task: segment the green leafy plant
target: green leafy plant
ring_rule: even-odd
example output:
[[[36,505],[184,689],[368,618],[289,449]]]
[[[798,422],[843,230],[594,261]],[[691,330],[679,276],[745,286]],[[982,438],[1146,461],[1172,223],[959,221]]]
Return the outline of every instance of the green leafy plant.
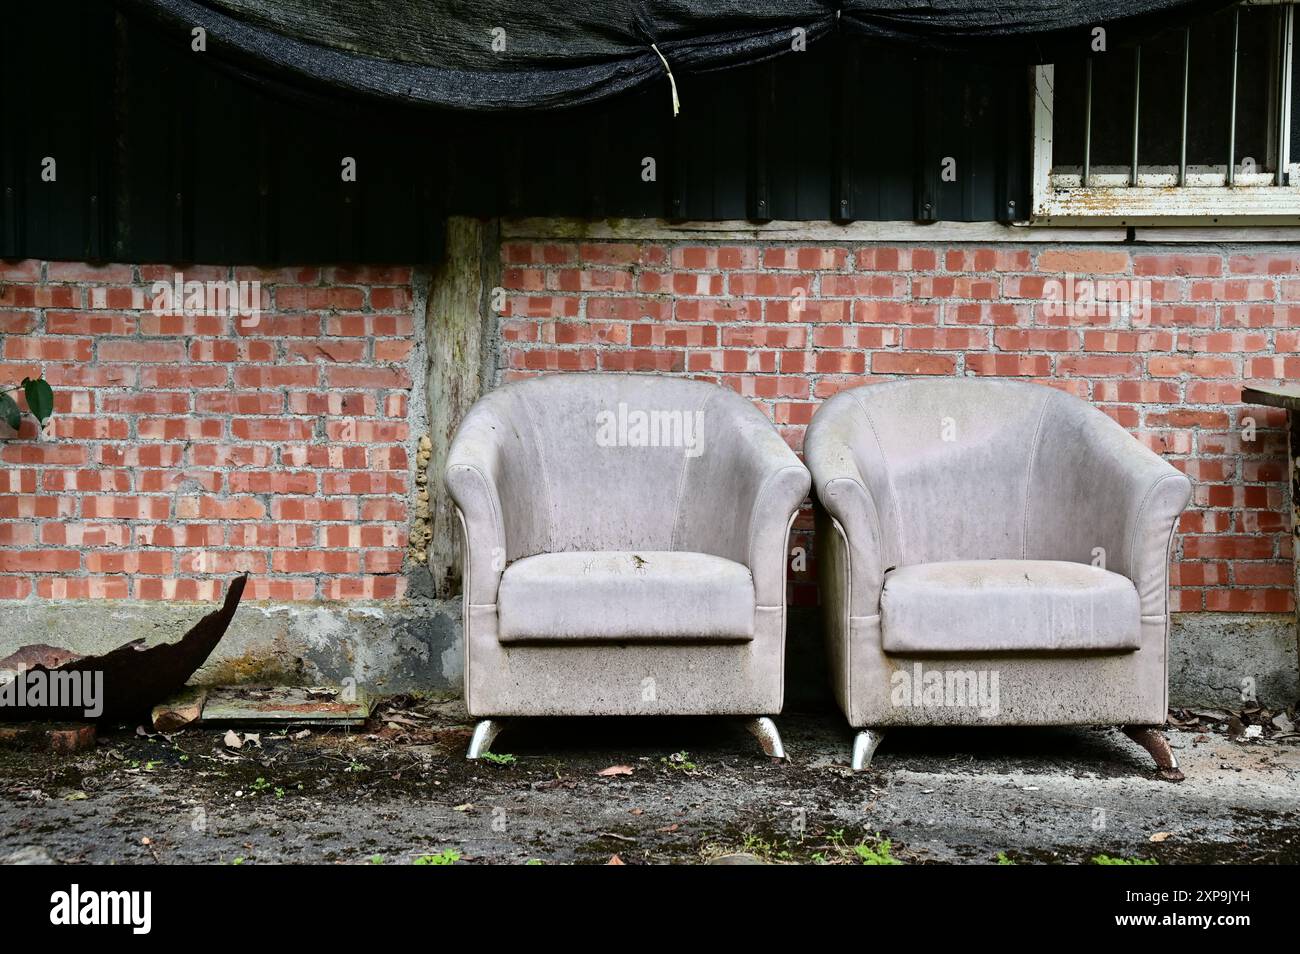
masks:
[[[863,865],[900,865],[904,863],[891,855],[892,848],[892,841],[888,839],[881,839],[874,846],[865,842],[854,845],[852,850]]]
[[[517,759],[513,754],[503,753],[501,754],[488,752],[480,756],[485,760],[494,764],[501,765],[511,765],[516,763]]]
[[[1008,857],[1005,851],[999,851],[995,858],[995,863],[1000,866],[1011,865],[1016,865],[1017,863]]]
[[[1114,857],[1103,854],[1099,854],[1091,859],[1092,863],[1098,865],[1155,865],[1159,863],[1154,859],[1150,859]]]
[[[660,759],[661,763],[670,768],[688,773],[692,773],[696,771],[698,767],[689,757],[689,753],[685,751],[681,751]]]
[[[52,414],[54,401],[52,387],[41,377],[36,378],[24,378],[20,385],[0,391],[0,417],[12,430],[17,431],[21,425],[22,411],[10,393],[21,389],[25,396],[30,414],[43,426]]]
[[[447,849],[436,854],[428,854],[417,857],[412,863],[416,865],[451,865],[460,860],[461,856],[457,850],[453,849]]]

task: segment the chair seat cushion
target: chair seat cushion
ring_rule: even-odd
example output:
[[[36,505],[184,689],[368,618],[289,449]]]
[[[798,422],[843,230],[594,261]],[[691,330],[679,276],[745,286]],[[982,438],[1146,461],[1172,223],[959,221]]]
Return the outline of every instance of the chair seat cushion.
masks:
[[[502,643],[573,641],[655,642],[660,641],[736,642],[754,639],[755,596],[751,573],[744,565],[716,556],[692,552],[646,551],[579,551],[533,555],[512,563],[503,573],[498,594],[499,638]]]
[[[1025,560],[984,560],[924,563],[901,567],[887,574],[881,600],[882,648],[888,653],[1091,652],[1124,652],[1139,649],[1140,623],[1138,591],[1126,577],[1093,566],[1070,562]]]

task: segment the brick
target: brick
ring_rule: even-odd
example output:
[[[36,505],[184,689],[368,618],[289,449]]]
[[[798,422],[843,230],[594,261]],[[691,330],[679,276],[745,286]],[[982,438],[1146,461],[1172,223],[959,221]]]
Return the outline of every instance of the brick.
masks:
[[[1052,359],[1049,355],[978,354],[966,354],[966,368],[978,375],[1048,377],[1052,371]]]
[[[1038,272],[1069,273],[1080,275],[1125,273],[1129,271],[1131,264],[1129,252],[1099,248],[1069,249],[1048,248],[1038,254],[1037,267]]]
[[[879,352],[872,356],[871,369],[873,373],[888,374],[952,374],[955,370],[955,359],[949,356],[919,353]]]
[[[46,267],[47,280],[52,283],[89,283],[126,284],[133,281],[133,270],[130,265],[120,264],[96,265],[73,262],[49,262]]]
[[[78,570],[81,565],[81,553],[73,550],[44,549],[46,550],[0,550],[0,573],[58,573]]]
[[[1221,255],[1213,254],[1191,254],[1169,254],[1138,255],[1134,258],[1133,269],[1134,275],[1145,276],[1213,277],[1221,275],[1223,271],[1223,260]]]
[[[92,360],[93,342],[90,338],[61,336],[55,337],[25,336],[4,338],[0,343],[5,361],[65,361],[86,362]]]

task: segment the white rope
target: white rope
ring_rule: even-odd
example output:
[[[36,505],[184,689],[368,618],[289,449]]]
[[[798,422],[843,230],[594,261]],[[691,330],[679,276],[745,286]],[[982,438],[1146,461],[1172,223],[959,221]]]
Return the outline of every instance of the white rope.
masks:
[[[658,48],[657,44],[651,43],[652,49],[657,55],[662,63],[670,81],[672,98],[673,112],[674,118],[680,113],[680,103],[676,84],[668,62]]]

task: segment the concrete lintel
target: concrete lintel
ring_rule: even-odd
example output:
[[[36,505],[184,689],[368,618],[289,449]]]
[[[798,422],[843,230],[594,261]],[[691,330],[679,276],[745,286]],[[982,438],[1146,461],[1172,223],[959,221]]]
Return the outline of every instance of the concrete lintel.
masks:
[[[924,224],[908,221],[860,221],[842,224],[826,221],[781,221],[753,222],[744,220],[675,222],[662,219],[619,219],[523,218],[502,220],[501,234],[504,239],[543,240],[581,239],[602,240],[679,241],[685,239],[708,241],[831,242],[848,243],[878,242],[1063,243],[1115,243],[1127,240],[1126,227],[1050,227],[990,222],[939,222]]]

